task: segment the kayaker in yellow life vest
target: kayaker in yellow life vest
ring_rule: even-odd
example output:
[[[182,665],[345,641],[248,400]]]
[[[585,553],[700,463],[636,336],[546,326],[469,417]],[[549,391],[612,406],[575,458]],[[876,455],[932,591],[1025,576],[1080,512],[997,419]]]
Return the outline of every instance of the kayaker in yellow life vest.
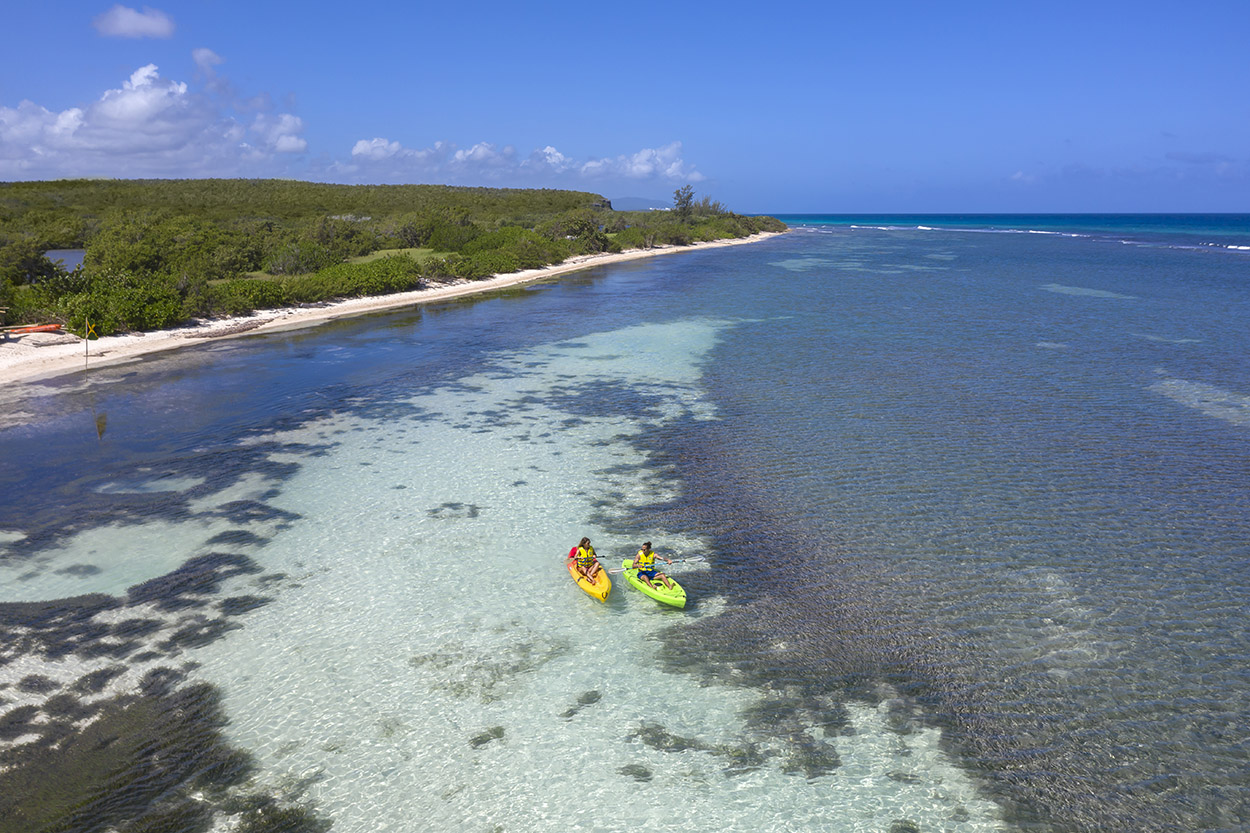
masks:
[[[638,576],[653,584],[658,577],[668,589],[673,587],[672,583],[666,574],[655,569],[655,559],[658,555],[652,551],[650,541],[643,543],[636,555],[631,567],[638,569]],[[672,559],[662,556],[658,556],[671,565]]]
[[[595,551],[588,537],[584,537],[579,543],[576,554],[577,571],[593,582],[602,568],[597,560]]]

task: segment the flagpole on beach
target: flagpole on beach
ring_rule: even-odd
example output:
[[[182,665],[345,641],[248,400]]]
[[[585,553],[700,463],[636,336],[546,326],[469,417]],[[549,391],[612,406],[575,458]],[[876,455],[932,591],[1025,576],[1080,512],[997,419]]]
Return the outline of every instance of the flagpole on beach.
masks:
[[[89,340],[91,336],[95,334],[94,329],[90,323],[88,318],[84,317],[85,330],[84,335],[84,368],[86,368],[88,363],[89,345]]]

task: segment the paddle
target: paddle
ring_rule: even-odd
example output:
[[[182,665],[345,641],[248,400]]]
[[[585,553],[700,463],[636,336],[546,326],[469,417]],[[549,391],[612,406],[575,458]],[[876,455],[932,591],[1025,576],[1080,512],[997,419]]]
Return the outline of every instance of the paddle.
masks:
[[[671,564],[691,562],[700,562],[706,560],[705,556],[700,555],[682,558],[672,559]],[[608,570],[608,574],[619,574],[625,572],[626,569],[634,569],[632,568],[614,568]],[[655,566],[656,569],[660,569],[658,562]]]

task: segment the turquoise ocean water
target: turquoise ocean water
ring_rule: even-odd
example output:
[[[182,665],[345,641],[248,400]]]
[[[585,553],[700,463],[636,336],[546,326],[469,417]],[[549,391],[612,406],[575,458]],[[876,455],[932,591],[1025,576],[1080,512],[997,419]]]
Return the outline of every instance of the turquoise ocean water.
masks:
[[[213,345],[0,392],[0,830],[37,830],[61,810],[73,817],[66,829],[539,830],[1052,831],[1250,829],[1250,642],[1246,630],[1250,518],[1250,216],[785,216],[793,231],[763,242],[606,267],[484,297]],[[708,557],[673,569],[692,599],[687,611],[664,610],[619,582],[604,605],[578,592],[562,568],[562,554],[588,534],[610,567],[647,539],[662,553]]]

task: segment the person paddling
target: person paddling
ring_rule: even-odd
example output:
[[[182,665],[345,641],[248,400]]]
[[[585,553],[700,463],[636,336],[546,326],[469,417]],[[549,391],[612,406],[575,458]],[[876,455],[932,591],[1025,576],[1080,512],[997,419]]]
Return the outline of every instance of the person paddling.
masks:
[[[595,551],[588,537],[583,537],[577,546],[568,556],[576,559],[577,571],[593,583],[602,568],[597,560]]]
[[[631,566],[638,570],[638,576],[654,586],[656,578],[662,581],[665,587],[670,589],[674,586],[667,575],[655,569],[655,559],[658,555],[652,551],[650,541],[643,543],[636,555]],[[659,555],[664,561],[671,565],[672,559]]]

